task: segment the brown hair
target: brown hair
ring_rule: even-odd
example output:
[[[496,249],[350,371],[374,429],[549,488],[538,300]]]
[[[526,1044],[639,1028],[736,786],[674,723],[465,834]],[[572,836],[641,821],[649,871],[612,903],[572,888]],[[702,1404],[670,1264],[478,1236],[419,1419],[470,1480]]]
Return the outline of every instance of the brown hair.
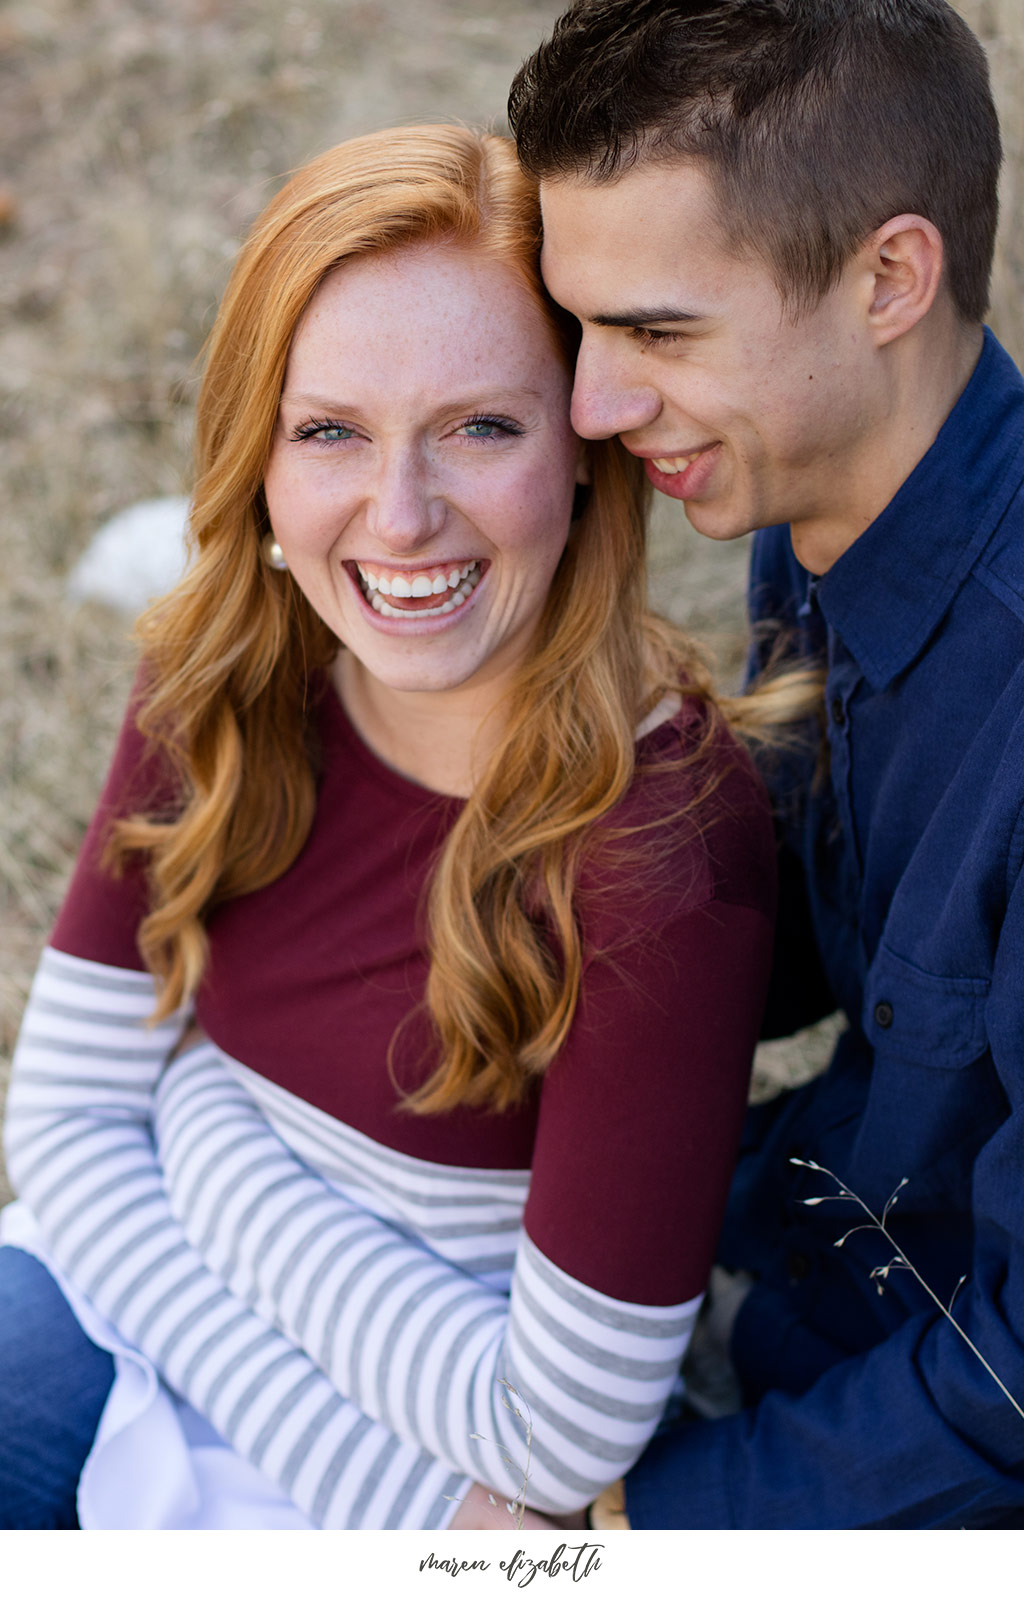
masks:
[[[688,159],[707,164],[725,235],[737,249],[756,252],[771,265],[780,294],[797,307],[812,306],[836,281],[844,264],[874,229],[903,212],[925,216],[945,240],[945,281],[960,317],[974,323],[985,315],[996,226],[1000,139],[983,47],[946,0],[576,0],[556,23],[552,35],[522,67],[512,86],[508,112],[522,162],[537,177],[608,181],[634,162]]]
[[[113,854],[144,853],[152,907],[141,928],[140,947],[161,988],[158,1015],[167,1015],[196,991],[206,961],[205,921],[214,906],[272,882],[290,866],[307,837],[315,807],[315,776],[307,747],[310,685],[320,682],[338,644],[287,573],[271,571],[259,557],[267,517],[262,488],[290,342],[303,311],[324,276],[346,257],[436,239],[490,253],[519,272],[571,361],[571,336],[542,290],[538,269],[540,219],[535,185],[521,170],[510,141],[453,126],[397,129],[347,142],[300,169],[257,221],[234,269],[211,339],[198,411],[196,484],[191,521],[196,558],[183,581],[140,620],[147,686],[138,725],[167,755],[178,772],[181,802],[174,816],[135,816],[117,825]],[[567,1034],[578,996],[583,957],[574,904],[581,838],[625,794],[634,774],[634,727],[671,683],[710,700],[709,678],[685,639],[646,614],[644,468],[614,440],[590,447],[591,492],[585,510],[573,526],[529,655],[510,698],[506,727],[488,772],[459,815],[434,872],[429,901],[430,969],[426,1001],[438,1035],[440,1067],[408,1102],[421,1111],[462,1103],[507,1106],[548,1066]],[[694,753],[696,797],[710,787],[704,742]],[[717,714],[711,705],[705,740],[714,737]]]

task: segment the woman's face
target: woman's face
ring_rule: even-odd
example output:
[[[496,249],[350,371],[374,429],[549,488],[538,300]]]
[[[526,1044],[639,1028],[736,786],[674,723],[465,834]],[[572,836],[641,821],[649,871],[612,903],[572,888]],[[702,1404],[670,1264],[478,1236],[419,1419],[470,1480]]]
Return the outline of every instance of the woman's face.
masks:
[[[270,521],[293,577],[321,618],[375,679],[393,689],[438,691],[505,680],[527,650],[567,538],[580,446],[568,420],[571,380],[541,311],[516,276],[501,263],[463,248],[429,243],[347,262],[324,279],[298,326],[291,348],[265,483]]]

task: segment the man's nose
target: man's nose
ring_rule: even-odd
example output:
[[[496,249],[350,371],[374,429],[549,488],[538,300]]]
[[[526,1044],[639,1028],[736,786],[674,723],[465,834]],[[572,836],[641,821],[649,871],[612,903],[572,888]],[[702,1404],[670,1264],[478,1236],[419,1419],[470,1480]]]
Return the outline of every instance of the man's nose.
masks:
[[[382,546],[396,554],[411,554],[441,531],[445,515],[445,502],[431,472],[429,463],[418,449],[410,446],[388,452],[382,459],[369,493],[368,522],[370,530]]]
[[[639,381],[639,377],[617,339],[614,347],[600,338],[590,339],[585,331],[577,360],[571,408],[573,428],[582,437],[596,439],[633,432],[652,422],[661,411],[661,395],[650,384]]]

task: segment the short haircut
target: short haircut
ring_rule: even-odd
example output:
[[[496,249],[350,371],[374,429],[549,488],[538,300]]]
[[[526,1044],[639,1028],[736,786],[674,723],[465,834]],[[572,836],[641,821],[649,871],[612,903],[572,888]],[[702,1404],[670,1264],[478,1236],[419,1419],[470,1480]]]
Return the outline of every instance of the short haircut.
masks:
[[[996,226],[1000,139],[983,48],[946,0],[575,0],[517,75],[508,110],[522,163],[536,178],[611,181],[635,163],[691,160],[703,164],[714,187],[721,224],[731,246],[765,258],[784,299],[797,307],[810,307],[836,282],[843,267],[873,230],[902,212],[920,214],[937,226],[945,245],[945,281],[957,311],[966,322],[980,322],[985,316]]]

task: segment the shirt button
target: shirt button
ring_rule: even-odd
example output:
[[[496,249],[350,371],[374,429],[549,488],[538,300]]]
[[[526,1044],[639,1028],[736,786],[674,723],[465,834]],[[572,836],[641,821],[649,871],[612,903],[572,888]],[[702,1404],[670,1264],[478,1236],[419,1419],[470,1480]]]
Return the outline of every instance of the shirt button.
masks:
[[[786,1262],[788,1276],[791,1283],[802,1281],[810,1275],[813,1263],[807,1254],[800,1252],[790,1252],[787,1257]]]
[[[832,718],[836,726],[841,728],[845,725],[846,719],[846,715],[844,706],[840,696],[836,695],[832,700],[831,705],[831,710]]]
[[[877,1024],[884,1029],[888,1029],[893,1022],[894,1014],[892,1005],[888,1002],[883,1000],[878,1002],[874,1009],[874,1017]]]

